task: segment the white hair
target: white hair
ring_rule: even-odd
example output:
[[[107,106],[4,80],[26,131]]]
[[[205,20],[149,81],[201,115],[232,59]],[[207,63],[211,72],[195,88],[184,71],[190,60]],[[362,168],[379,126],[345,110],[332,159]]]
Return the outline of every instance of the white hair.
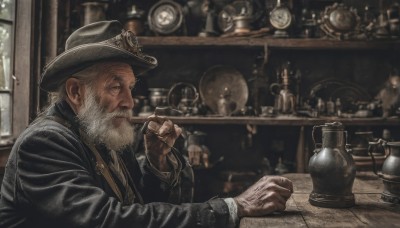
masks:
[[[135,129],[128,121],[124,121],[119,127],[114,126],[113,121],[114,118],[124,116],[128,118],[132,117],[132,110],[117,110],[111,113],[107,113],[104,108],[99,104],[99,100],[95,90],[96,81],[100,75],[109,72],[119,62],[99,62],[71,76],[71,77],[79,79],[85,87],[85,92],[83,105],[77,114],[77,116],[82,128],[88,135],[90,140],[96,143],[104,144],[108,149],[118,151],[133,143],[135,135]],[[67,95],[66,91],[65,82],[61,85],[60,85],[57,92],[53,94],[53,99],[51,100],[51,104],[66,99]]]
[[[79,111],[77,115],[83,129],[88,135],[90,140],[96,143],[100,143],[105,145],[108,149],[118,151],[129,145],[133,143],[135,135],[134,127],[127,121],[123,121],[119,127],[115,127],[112,121],[117,115],[118,117],[125,116],[128,120],[132,115],[132,110],[117,110],[111,113],[107,113],[103,107],[101,107],[96,98],[95,91],[91,87],[87,87],[84,98],[84,103],[82,107]]]

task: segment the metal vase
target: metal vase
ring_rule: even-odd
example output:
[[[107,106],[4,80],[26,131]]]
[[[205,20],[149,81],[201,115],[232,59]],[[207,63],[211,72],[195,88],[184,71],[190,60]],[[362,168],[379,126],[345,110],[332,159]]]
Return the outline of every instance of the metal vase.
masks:
[[[355,206],[355,200],[354,195],[352,192],[352,188],[356,173],[356,169],[355,164],[351,155],[346,147],[347,143],[347,133],[344,129],[344,127],[339,121],[318,126],[314,126],[312,135],[316,149],[314,151],[314,155],[310,158],[309,165],[309,171],[312,179],[313,189],[309,197],[310,204],[321,207],[336,208],[345,208]],[[314,134],[317,128],[322,128],[322,143],[316,143]]]
[[[400,203],[400,142],[387,142],[381,139],[376,142],[369,142],[370,146],[370,155],[374,158],[371,150],[372,146],[380,144],[385,147],[388,153],[387,157],[384,162],[382,166],[382,171],[377,173],[375,166],[375,159],[373,159],[374,163],[374,171],[382,180],[384,185],[384,189],[381,195],[382,200],[392,203]]]

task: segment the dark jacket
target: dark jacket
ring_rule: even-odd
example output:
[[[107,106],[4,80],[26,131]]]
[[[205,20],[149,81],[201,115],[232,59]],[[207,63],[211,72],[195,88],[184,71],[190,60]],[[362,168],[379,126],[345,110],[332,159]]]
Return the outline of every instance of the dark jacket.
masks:
[[[147,159],[139,163],[130,149],[123,152],[123,159],[129,171],[137,191],[135,194],[143,198],[144,203],[134,203],[130,205],[124,205],[118,200],[102,175],[97,173],[95,167],[95,158],[92,153],[81,140],[77,128],[79,127],[76,118],[68,104],[64,101],[53,106],[48,113],[34,121],[18,138],[10,154],[1,188],[0,211],[0,227],[119,227],[227,227],[229,215],[228,207],[222,199],[216,199],[203,203],[193,203],[171,204],[180,202],[179,197],[172,197],[172,193],[179,183],[160,180],[151,169]],[[59,121],[55,121],[54,116],[67,121],[71,126],[63,124]],[[106,161],[106,154],[102,154]]]

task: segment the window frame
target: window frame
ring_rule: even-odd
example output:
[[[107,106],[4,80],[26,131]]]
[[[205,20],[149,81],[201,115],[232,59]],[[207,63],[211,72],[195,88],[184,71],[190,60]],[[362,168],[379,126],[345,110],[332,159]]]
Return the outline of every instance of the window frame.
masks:
[[[9,10],[14,11],[10,13],[9,17],[1,17],[0,20],[1,25],[9,31],[9,39],[10,43],[5,44],[9,46],[9,60],[8,64],[4,62],[2,62],[1,70],[3,71],[4,83],[4,87],[0,88],[0,94],[10,97],[7,99],[8,105],[7,113],[1,113],[1,122],[0,145],[9,144],[10,138],[12,138],[13,129],[12,128],[13,112],[14,114],[13,107],[13,98],[14,94],[13,89],[14,89],[13,82],[13,73],[15,57],[14,58],[15,50],[15,19],[16,15],[15,0],[9,9]],[[3,123],[7,123],[9,121],[7,129],[7,134],[3,134]],[[5,70],[7,66],[9,68],[8,73]],[[9,118],[4,119],[2,118],[6,116]],[[3,48],[6,50],[8,48]],[[4,100],[1,101],[4,102]]]
[[[10,140],[5,144],[12,144],[13,142],[19,135],[29,124],[29,119],[31,111],[31,101],[33,97],[34,77],[33,78],[34,68],[34,56],[33,34],[34,22],[33,18],[34,14],[34,0],[16,0],[15,5],[15,11],[14,44],[13,76],[12,112],[12,130]]]

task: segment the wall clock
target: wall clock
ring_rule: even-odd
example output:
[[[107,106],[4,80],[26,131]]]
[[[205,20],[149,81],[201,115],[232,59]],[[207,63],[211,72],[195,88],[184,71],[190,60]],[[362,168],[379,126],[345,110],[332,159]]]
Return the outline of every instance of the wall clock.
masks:
[[[169,0],[163,0],[153,5],[149,11],[148,19],[149,25],[150,30],[158,34],[169,35],[179,30],[182,25],[184,16],[183,15],[182,9],[181,5],[173,1]]]
[[[277,4],[276,5],[270,12],[269,19],[270,23],[276,30],[274,34],[275,37],[288,37],[288,33],[287,31],[291,25],[293,21],[293,16],[289,8],[285,5],[281,4],[281,0],[277,0]]]
[[[331,6],[326,7],[323,14],[321,28],[327,36],[334,38],[341,39],[345,39],[349,38],[356,33],[359,28],[360,24],[360,19],[357,14],[355,9],[347,7],[343,4],[336,3]]]

